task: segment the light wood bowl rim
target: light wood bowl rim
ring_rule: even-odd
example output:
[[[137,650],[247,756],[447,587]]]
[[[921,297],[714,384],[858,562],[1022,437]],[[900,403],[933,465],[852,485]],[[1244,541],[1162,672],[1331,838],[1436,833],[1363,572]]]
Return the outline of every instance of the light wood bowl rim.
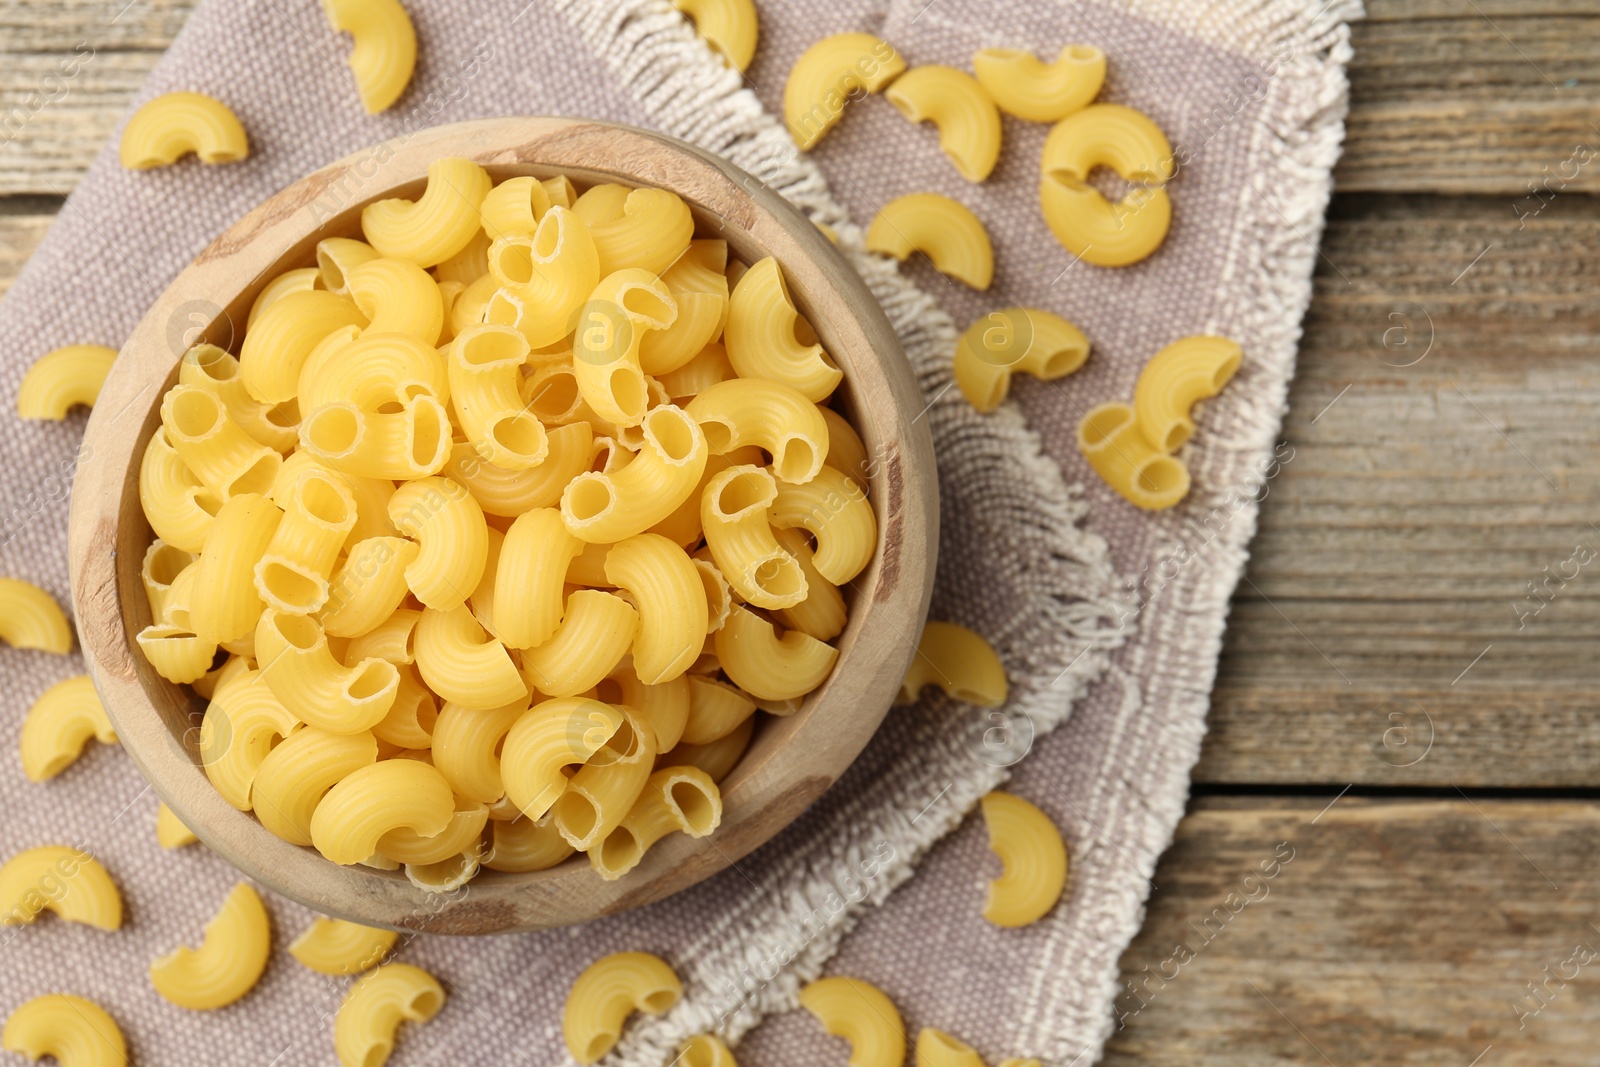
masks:
[[[727,161],[665,135],[620,125],[573,118],[515,117],[439,126],[361,150],[285,188],[229,228],[174,280],[137,326],[118,357],[87,426],[71,507],[69,548],[74,610],[87,665],[125,748],[163,801],[214,851],[254,880],[319,912],[373,925],[461,935],[539,929],[580,922],[661,900],[733,864],[782,830],[835,781],[863,749],[886,713],[913,652],[932,592],[939,506],[933,449],[916,380],[886,317],[859,275],[820,232],[782,198]],[[527,875],[484,871],[464,890],[440,897],[417,890],[400,873],[337,865],[273,836],[250,814],[237,811],[211,786],[197,760],[198,701],[156,676],[130,639],[150,618],[137,571],[151,535],[138,505],[138,462],[185,344],[202,339],[224,344],[266,279],[307,257],[317,237],[352,232],[361,205],[384,196],[416,194],[431,159],[461,155],[483,164],[498,180],[514,173],[566,173],[581,183],[612,180],[671,189],[694,206],[701,234],[718,231],[748,263],[755,250],[778,258],[796,301],[847,374],[843,393],[873,460],[870,492],[880,527],[878,553],[854,585],[852,615],[835,672],[795,716],[769,721],[726,783],[724,824],[707,840],[668,836],[627,877],[605,883],[581,860]]]

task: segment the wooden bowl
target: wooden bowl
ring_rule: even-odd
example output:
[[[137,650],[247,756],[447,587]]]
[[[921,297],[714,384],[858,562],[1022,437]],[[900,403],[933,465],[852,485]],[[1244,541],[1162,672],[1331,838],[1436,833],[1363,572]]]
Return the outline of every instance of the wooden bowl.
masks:
[[[650,903],[703,880],[765,843],[821,795],[859,754],[885,715],[911,656],[929,603],[937,540],[937,480],[922,398],[897,339],[873,295],[829,241],[783,199],[737,168],[684,142],[639,129],[574,119],[509,117],[434,128],[356,153],[297,182],[253,210],[206,249],[158,299],[121,351],[89,421],[70,512],[70,561],[75,612],[87,663],[123,745],[163,799],[206,845],[258,882],[321,912],[374,925],[460,934],[536,929],[574,923]],[[450,155],[474,159],[495,178],[565,173],[581,185],[611,181],[669,189],[692,206],[700,235],[726,238],[732,255],[748,263],[770,254],[781,263],[795,301],[846,374],[836,405],[854,421],[870,453],[870,494],[880,527],[873,563],[846,589],[852,610],[835,671],[794,716],[763,720],[743,760],[725,781],[723,825],[707,840],[669,835],[620,881],[602,881],[581,856],[547,871],[519,874],[483,870],[465,891],[438,897],[413,887],[401,873],[332,864],[311,849],[285,843],[222,798],[199,766],[198,735],[206,701],[156,675],[131,640],[152,619],[138,572],[153,535],[138,502],[138,465],[185,347],[205,340],[236,351],[251,303],[267,281],[286,269],[314,265],[314,245],[324,236],[359,236],[359,209],[374,199],[421,194],[429,161]]]

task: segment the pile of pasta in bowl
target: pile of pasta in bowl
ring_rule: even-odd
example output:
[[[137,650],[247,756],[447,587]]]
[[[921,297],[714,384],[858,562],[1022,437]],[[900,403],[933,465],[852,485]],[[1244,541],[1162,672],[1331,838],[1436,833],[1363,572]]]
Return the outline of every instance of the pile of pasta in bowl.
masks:
[[[187,350],[142,459],[139,496],[154,535],[141,571],[153,621],[136,640],[154,671],[208,699],[199,741],[202,766],[219,793],[279,837],[341,863],[399,869],[424,890],[460,887],[482,867],[513,873],[546,869],[581,851],[602,879],[623,877],[664,834],[710,835],[721,819],[720,781],[744,754],[760,710],[787,715],[832,672],[848,612],[842,589],[869,564],[878,542],[861,437],[829,403],[843,376],[792,303],[776,260],[731,263],[724,240],[697,238],[690,207],[666,190],[523,176],[498,183],[469,160],[437,159],[418,200],[381,200],[362,209],[362,239],[329,236],[316,246],[317,265],[285,271],[258,295],[236,354],[206,343]]]

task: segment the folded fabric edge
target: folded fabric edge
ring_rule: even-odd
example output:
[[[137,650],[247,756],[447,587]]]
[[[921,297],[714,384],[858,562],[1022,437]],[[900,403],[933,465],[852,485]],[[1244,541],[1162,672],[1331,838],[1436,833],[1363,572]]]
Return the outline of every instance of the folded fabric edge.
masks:
[[[931,297],[904,278],[891,261],[864,252],[862,233],[832,196],[817,165],[799,154],[782,126],[663,0],[558,0],[557,6],[664,131],[718,153],[761,179],[814,220],[838,231],[840,247],[867,282],[896,329],[926,395],[936,397],[927,414],[937,435],[963,421],[983,425],[987,447],[1026,487],[1033,528],[1048,531],[1051,547],[1038,584],[1034,623],[1015,634],[991,635],[1014,674],[1013,698],[1007,712],[1042,736],[1066,720],[1075,704],[1107,668],[1109,654],[1131,635],[1124,583],[1111,566],[1104,540],[1082,528],[1086,512],[1013,404],[985,418],[951,390],[950,356],[958,335],[953,322]],[[670,1060],[680,1040],[713,1027],[735,1040],[769,1013],[796,1008],[799,986],[818,975],[864,907],[878,904],[911,875],[928,848],[955,828],[982,795],[1006,781],[1009,771],[973,758],[970,732],[944,731],[927,759],[941,771],[922,782],[901,783],[895,794],[911,795],[934,778],[952,782],[926,814],[882,804],[880,830],[894,858],[858,899],[849,888],[865,838],[859,831],[834,836],[824,857],[799,856],[779,867],[736,913],[720,917],[691,962],[688,996],[672,1014],[637,1025],[618,1049],[618,1064],[652,1067]],[[720,1010],[710,994],[740,985],[755,986],[733,1011]],[[849,902],[813,933],[810,927],[829,896]],[[842,806],[841,819],[866,812],[885,797],[877,793]],[[787,933],[807,931],[798,945]]]

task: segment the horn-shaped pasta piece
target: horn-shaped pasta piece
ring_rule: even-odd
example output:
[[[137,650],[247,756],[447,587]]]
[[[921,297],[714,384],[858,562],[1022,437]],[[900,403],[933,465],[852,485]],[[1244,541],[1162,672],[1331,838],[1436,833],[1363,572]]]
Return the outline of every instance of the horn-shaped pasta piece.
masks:
[[[819,979],[804,987],[799,994],[800,1004],[820,1022],[827,1033],[845,1039],[851,1046],[851,1067],[897,1067],[904,1062],[906,1041],[903,1021],[893,1002],[877,987],[856,978],[836,976]]]
[[[200,754],[202,766],[208,778],[224,799],[242,812],[253,809],[252,788],[258,770],[275,745],[287,738],[301,723],[274,695],[258,671],[248,670],[223,683],[219,683],[203,717],[200,736]]]
[[[159,620],[167,617],[167,601],[173,591],[173,585],[195,560],[195,554],[164,542],[158,537],[150,545],[141,564],[141,581],[150,605],[152,617]],[[192,574],[184,583],[192,583]]]
[[[358,662],[369,657],[381,658],[398,665],[414,664],[415,660],[415,628],[421,617],[421,611],[401,607],[372,630],[350,641],[344,657],[347,662]]]
[[[357,266],[346,277],[349,295],[370,322],[363,332],[367,334],[397,334],[415,338],[429,345],[437,344],[445,322],[443,299],[437,281],[415,264],[405,260],[379,257]]]
[[[677,318],[677,305],[666,285],[651,272],[629,267],[604,276],[579,311],[574,336],[573,371],[583,399],[600,418],[618,426],[638,425],[648,409],[649,396],[639,354],[646,332],[667,329]]]
[[[823,38],[812,45],[794,62],[785,84],[783,102],[784,119],[790,135],[801,150],[809,150],[838,122],[850,97],[861,92],[877,93],[906,70],[905,62],[889,43],[867,33],[842,33]]]
[[[220,499],[203,487],[177,454],[163,428],[157,428],[146,447],[141,460],[139,483],[141,507],[158,538],[184,551],[199,552],[222,503]]]
[[[713,384],[693,398],[686,409],[705,435],[711,453],[721,455],[745,446],[758,446],[772,455],[772,473],[783,481],[798,484],[808,482],[819,474],[829,447],[829,429],[820,409],[796,389],[774,381],[751,378],[738,378]]]
[[[380,1067],[389,1059],[400,1026],[404,1021],[419,1024],[429,1022],[443,1007],[447,995],[440,983],[425,971],[408,964],[393,962],[383,965],[365,975],[352,986],[342,1002],[335,1017],[334,1040],[337,1055],[343,1067]]]
[[[632,665],[624,661],[596,686],[596,697],[615,706],[632,708],[655,736],[658,750],[664,752],[678,743],[688,719],[690,707],[690,691],[687,675],[654,684],[641,683]]]
[[[569,784],[563,769],[585,763],[617,734],[624,721],[622,712],[610,705],[588,697],[569,697],[540,702],[521,715],[509,732],[502,747],[501,771],[508,798],[530,819],[542,818]]]
[[[774,612],[775,620],[787,629],[798,630],[822,641],[830,641],[841,633],[848,621],[848,609],[839,587],[818,573],[813,561],[814,553],[806,534],[798,529],[775,529],[774,534],[781,547],[797,560],[805,577],[807,593],[805,599],[796,605]]]
[[[501,639],[510,647],[531,648],[544,644],[560,627],[564,608],[563,583],[570,565],[586,544],[568,532],[559,511],[549,507],[531,510],[519,516],[507,531],[494,581],[497,610],[494,623]]]
[[[622,723],[601,749],[597,750],[573,776],[551,809],[556,828],[576,850],[585,851],[599,846],[620,823],[638,799],[652,771],[657,750],[653,733],[631,709],[621,707]]]
[[[316,972],[333,976],[357,975],[376,966],[383,961],[398,938],[398,933],[393,930],[379,929],[348,921],[320,916],[288,946],[290,954],[303,965]]]
[[[743,73],[752,61],[758,39],[758,15],[753,0],[672,0],[674,7],[692,20],[699,35],[716,54],[720,56],[734,69]]]
[[[913,251],[924,253],[939,273],[979,290],[987,290],[992,283],[994,270],[994,254],[990,239],[982,223],[969,208],[955,200],[936,193],[912,193],[897,198],[878,211],[868,229],[865,241],[868,249],[904,262]]]
[[[738,1067],[731,1051],[721,1039],[711,1034],[698,1034],[679,1045],[679,1059],[674,1062],[684,1067]]]
[[[344,335],[337,331],[308,358],[302,370],[298,390],[299,403],[309,412],[342,401],[367,413],[376,412],[424,394],[442,403],[450,400],[450,384],[445,363],[431,343],[400,333],[365,334],[340,345],[333,343]],[[357,273],[379,264],[395,264],[401,261],[377,260],[358,269]],[[406,263],[403,267],[418,271],[414,265]]]
[[[1194,432],[1195,424],[1191,416],[1191,407],[1200,400],[1216,396],[1234,375],[1243,359],[1239,343],[1223,337],[1201,335],[1183,338],[1164,347],[1146,364],[1139,377],[1134,394],[1135,417],[1141,431],[1159,450],[1171,454],[1183,446]]]
[[[480,209],[480,218],[483,231],[490,241],[506,235],[532,235],[536,230],[540,219],[552,207],[549,193],[537,178],[530,176],[521,176],[507,179],[499,183],[486,195]]]
[[[387,759],[361,767],[336,783],[316,806],[309,826],[313,845],[331,862],[347,865],[359,863],[379,851],[379,839],[400,828],[408,829],[424,839],[443,832],[452,821],[454,808],[450,786],[441,773],[430,765],[414,759]]]
[[[587,1065],[597,1061],[614,1047],[629,1016],[637,1011],[655,1015],[663,1014],[677,1004],[683,993],[682,983],[669,965],[658,957],[643,952],[623,952],[602,957],[585,969],[573,983],[564,1007],[563,1032],[567,1050],[578,1063]]]
[[[492,242],[487,255],[488,271],[500,288],[492,289],[484,305],[484,322],[517,328],[535,349],[553,344],[572,332],[578,312],[601,279],[599,253],[585,223],[566,207],[553,207],[544,214],[531,236],[505,235]]]
[[[529,706],[526,698],[497,708],[481,709],[446,703],[433,728],[432,751],[434,763],[457,795],[482,804],[492,804],[500,800],[506,791],[501,769],[501,747],[508,733]]]
[[[1081,452],[1105,482],[1131,503],[1145,510],[1162,510],[1176,505],[1188,493],[1191,483],[1187,467],[1179,458],[1160,452],[1141,431],[1132,407],[1119,403],[1106,403],[1093,408],[1081,420],[1078,429],[1078,443]]]
[[[736,688],[711,678],[691,675],[686,678],[689,689],[689,711],[685,726],[680,735],[682,742],[693,745],[705,745],[731,734],[753,715],[757,705]]]
[[[325,632],[332,637],[355,637],[367,634],[392,617],[408,593],[405,572],[421,550],[415,542],[396,537],[373,537],[361,541],[352,546],[344,562],[329,580],[329,592],[321,619]]]
[[[1011,377],[1017,373],[1026,373],[1041,380],[1054,380],[1077,371],[1089,357],[1090,342],[1076,326],[1057,315],[1037,308],[1012,307],[990,312],[968,326],[958,342],[953,360],[953,375],[964,396],[980,413],[994,411],[1008,394]]]
[[[209,670],[219,647],[216,642],[202,639],[184,627],[168,624],[153,624],[140,631],[135,639],[146,659],[161,677],[176,684],[186,684],[198,682]]]
[[[837,649],[798,631],[789,631],[779,637],[774,626],[743,607],[734,606],[723,628],[712,635],[717,656],[722,668],[739,688],[759,699],[769,701],[785,701],[802,697],[818,687],[831,671],[838,657]]]
[[[364,108],[370,114],[378,114],[392,105],[404,91],[412,76],[417,54],[416,36],[411,20],[398,0],[324,0],[324,9],[333,30],[351,34],[355,44],[348,60]]]
[[[558,505],[567,483],[589,469],[593,437],[587,421],[551,428],[547,433],[548,450],[545,459],[535,467],[514,471],[496,466],[483,459],[471,445],[463,442],[455,444],[444,473],[465,486],[487,514],[513,519],[529,511]]]
[[[776,259],[766,256],[748,269],[732,290],[724,341],[729,361],[740,377],[767,379],[789,385],[813,402],[826,398],[837,386],[844,376],[812,334],[811,327],[796,311]]]
[[[599,590],[579,589],[569,594],[561,625],[548,640],[536,647],[522,650],[523,676],[532,689],[549,696],[571,697],[588,691],[610,674],[633,644],[639,625],[639,612],[620,596]]]
[[[643,420],[643,444],[636,458],[619,470],[582,473],[572,480],[563,492],[560,507],[565,524],[571,533],[588,543],[613,543],[646,531],[672,514],[697,489],[709,455],[705,438],[696,422],[682,409],[670,404],[651,408]]]
[[[239,355],[241,377],[249,394],[259,402],[276,405],[294,398],[299,387],[302,369],[315,348],[335,331],[348,327],[363,328],[368,324],[366,318],[350,297],[318,290],[288,293],[265,309],[256,323],[246,333]]]
[[[925,1026],[918,1034],[915,1049],[917,1067],[987,1067],[982,1057],[972,1048],[951,1035]]]
[[[751,465],[741,465],[728,468],[710,479],[701,496],[701,517],[706,539],[719,571],[743,599],[762,608],[786,608],[804,601],[807,591],[804,575],[797,561],[777,543],[769,516],[780,495],[780,485],[766,469]]]
[[[291,293],[310,291],[317,287],[322,274],[317,268],[309,267],[286,271],[267,283],[253,302],[247,318],[247,329],[253,328],[262,313],[275,302]]]
[[[508,872],[527,872],[549,869],[573,855],[575,851],[556,828],[549,815],[537,821],[522,815],[511,821],[494,821],[491,833],[491,845],[483,859],[483,865],[491,869]]]
[[[936,684],[948,697],[978,706],[994,708],[1004,704],[1008,693],[1008,684],[1004,666],[995,650],[982,636],[967,628],[954,623],[930,620],[924,624],[916,655],[909,666],[895,704],[915,703],[927,684]]]
[[[235,421],[219,397],[207,389],[179,384],[166,393],[161,406],[161,419],[168,438],[182,460],[207,489],[224,502],[237,495],[270,492],[283,460],[278,452],[254,439]]]
[[[104,744],[117,744],[118,738],[88,675],[80,675],[55,684],[38,697],[30,707],[22,725],[19,746],[24,773],[30,781],[39,782],[56,776],[79,758],[88,740],[92,737]]]
[[[416,201],[394,198],[376,201],[362,209],[361,224],[365,238],[382,256],[407,260],[425,269],[448,259],[466,246],[480,229],[480,208],[493,183],[484,169],[468,159],[442,158],[430,162],[426,187],[421,198]]]
[[[109,931],[119,930],[124,916],[121,896],[105,867],[88,852],[67,846],[45,845],[19,852],[0,865],[0,927],[31,923],[41,911],[48,911],[65,921],[83,924]]]
[[[474,874],[481,851],[480,843],[488,818],[488,809],[484,804],[457,796],[454,802],[454,809],[444,829],[436,834],[426,835],[404,826],[389,830],[378,839],[375,851],[386,859],[397,861],[412,867],[428,867],[449,862],[463,856],[472,856]]]
[[[253,439],[281,453],[289,451],[298,441],[296,408],[292,403],[264,404],[251,396],[242,379],[238,358],[213,344],[196,344],[186,351],[180,364],[179,383],[205,389],[215,394],[227,410],[229,417]]]
[[[465,437],[489,463],[508,469],[529,469],[539,466],[548,455],[548,438],[543,424],[525,406],[518,389],[521,368],[529,357],[527,338],[512,328],[492,325],[467,326],[449,346],[447,358],[453,408]]]
[[[216,915],[206,924],[201,945],[197,950],[183,945],[151,962],[148,973],[157,992],[174,1005],[192,1010],[213,1010],[238,1001],[255,986],[267,964],[272,943],[269,916],[258,894],[245,882],[236,883]]]
[[[399,677],[394,663],[372,657],[347,668],[334,657],[320,624],[306,616],[288,615],[269,608],[263,613],[256,631],[256,650],[262,678],[278,700],[311,725],[336,733],[358,734],[369,730],[386,716],[398,695]]]
[[[609,584],[628,592],[640,616],[632,647],[633,668],[640,681],[651,686],[679,677],[698,656],[707,630],[707,605],[703,583],[686,551],[660,534],[645,533],[615,544],[606,555],[605,572]]]
[[[1000,876],[989,884],[983,916],[989,921],[1001,927],[1020,927],[1039,920],[1053,908],[1063,892],[1068,872],[1068,856],[1059,829],[1043,811],[1014,794],[994,790],[980,800],[992,850],[998,855],[1004,868]]]
[[[318,240],[315,251],[320,288],[336,294],[349,295],[349,277],[356,269],[369,262],[381,258],[378,252],[363,240],[345,237],[329,237]]]
[[[155,826],[158,844],[164,849],[175,850],[198,842],[198,838],[164,802],[159,804]]]
[[[475,708],[494,708],[525,699],[528,695],[528,687],[504,646],[483,628],[466,605],[458,605],[448,610],[425,609],[416,628],[416,659],[418,670],[429,687],[447,701]]]
[[[425,606],[446,612],[463,604],[481,579],[487,558],[487,527],[481,507],[459,483],[445,477],[430,477],[407,483],[396,491],[389,504],[389,516],[399,531],[420,544],[420,554],[406,570],[407,584]]]
[[[1041,156],[1040,196],[1042,213],[1056,238],[1070,253],[1092,264],[1109,267],[1130,265],[1146,258],[1164,241],[1171,219],[1171,199],[1161,184],[1171,179],[1175,170],[1174,156],[1167,138],[1145,114],[1121,105],[1096,104],[1077,111],[1056,125],[1047,138]],[[1097,166],[1108,166],[1128,182],[1145,183],[1114,204],[1086,181]]]
[[[65,655],[72,648],[72,632],[65,615],[54,599],[39,587],[20,579],[0,578],[0,639],[15,648],[41,650]]]
[[[590,208],[586,203],[601,185],[585,192],[573,206],[588,227],[600,257],[600,272],[602,277],[624,269],[636,268],[661,276],[689,247],[695,224],[688,207],[676,194],[661,189],[614,187],[622,190],[620,196],[607,198]]]
[[[309,725],[295,731],[272,749],[256,771],[251,794],[254,811],[264,827],[279,837],[295,845],[312,845],[311,824],[314,812],[329,789],[355,771],[377,761],[378,745],[370,731],[357,734],[334,734]]]
[[[592,867],[605,880],[616,880],[637,866],[646,851],[664,836],[674,832],[683,832],[694,838],[706,837],[721,823],[722,807],[720,791],[706,772],[690,766],[669,766],[651,774],[637,800],[618,825],[588,854]]]
[[[726,276],[727,246],[724,240],[690,240],[688,249],[660,276],[677,304],[678,316],[667,330],[647,332],[640,350],[641,367],[647,375],[658,376],[681,368],[721,336],[726,322],[730,288]]]
[[[244,160],[249,154],[248,137],[240,121],[226,105],[212,97],[195,92],[172,92],[156,97],[140,107],[124,127],[119,146],[119,159],[124,168],[142,170],[170,165],[192,151],[204,164],[222,164]]]
[[[6,1051],[22,1054],[31,1061],[52,1057],[63,1067],[126,1067],[128,1060],[124,1035],[112,1016],[91,1000],[68,994],[47,994],[27,1001],[16,1008],[6,1020],[0,1042]]]
[[[860,486],[834,469],[824,466],[816,478],[802,485],[780,482],[770,510],[771,524],[777,528],[803,527],[815,537],[817,545],[811,564],[833,585],[844,585],[859,574],[871,559],[877,544],[877,528],[872,506]]]
[[[1105,53],[1098,47],[1080,44],[1064,46],[1053,62],[1045,63],[1029,51],[1001,48],[983,48],[972,57],[975,77],[1002,111],[1019,118],[1036,122],[1056,122],[1090,104],[1099,93],[1104,82],[1107,63]]]
[[[268,608],[290,614],[308,614],[320,610],[328,600],[331,570],[357,518],[356,502],[343,475],[307,467],[281,497],[283,515],[264,554],[254,567],[254,584],[257,593]]]
[[[38,359],[28,369],[19,388],[17,399],[17,414],[24,419],[63,420],[73,406],[93,407],[117,353],[107,346],[85,344],[56,348]]]
[[[420,479],[439,472],[448,460],[452,445],[450,420],[446,408],[431,395],[419,394],[399,401],[400,411],[370,414],[345,400],[329,404],[310,412],[301,426],[301,444],[324,464],[347,475],[370,479]]]
[[[383,742],[409,749],[425,749],[432,745],[432,734],[439,712],[435,695],[422,684],[414,667],[398,667],[400,680],[395,702],[384,718],[372,728],[375,737]]]
[[[931,122],[938,128],[940,147],[968,182],[982,182],[988,177],[998,160],[1002,137],[999,109],[982,85],[970,75],[949,66],[929,65],[913,68],[894,80],[885,91],[885,97],[912,123]]]
[[[189,627],[202,640],[216,645],[242,637],[255,627],[264,606],[254,586],[254,571],[271,542],[284,513],[265,496],[252,493],[235,496],[221,506],[195,567],[196,575],[189,603]]]

